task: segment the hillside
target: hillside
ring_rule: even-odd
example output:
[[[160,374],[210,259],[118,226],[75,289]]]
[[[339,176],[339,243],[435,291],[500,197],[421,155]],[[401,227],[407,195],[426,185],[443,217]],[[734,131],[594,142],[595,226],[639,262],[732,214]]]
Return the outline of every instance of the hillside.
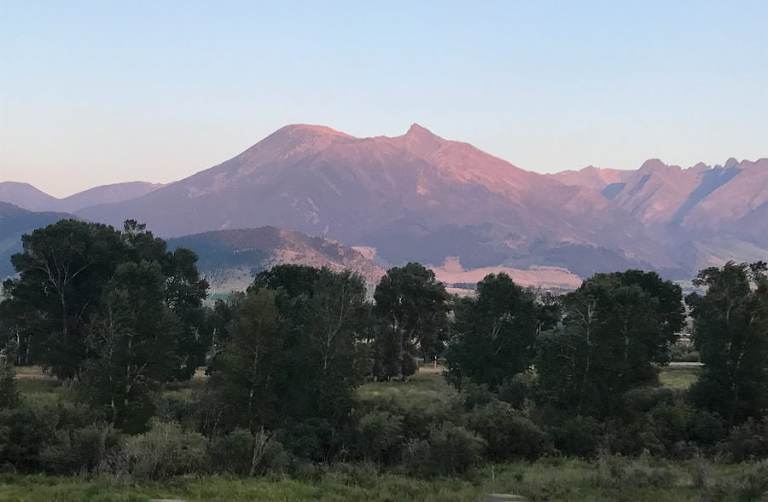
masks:
[[[32,212],[4,202],[0,202],[0,280],[14,273],[10,260],[11,255],[21,250],[21,236],[37,228],[43,227],[62,219],[74,216],[63,213],[45,212]]]
[[[359,252],[336,242],[317,237],[310,237],[299,232],[282,230],[274,227],[262,227],[260,228],[216,231],[170,239],[168,242],[169,248],[184,247],[191,249],[199,255],[199,269],[210,283],[213,293],[225,293],[235,290],[244,290],[252,281],[254,274],[273,265],[280,263],[308,265],[316,267],[328,267],[335,270],[349,269],[360,274],[371,284],[376,283],[383,273],[383,269]]]
[[[271,226],[336,240],[348,246],[370,249],[382,263],[395,264],[418,261],[438,267],[447,260],[457,259],[468,272],[503,267],[543,284],[550,282],[556,269],[583,277],[599,272],[635,268],[654,269],[673,279],[689,279],[699,268],[732,260],[746,260],[768,256],[768,159],[752,161],[730,159],[723,165],[710,166],[700,163],[686,169],[651,158],[634,171],[593,167],[545,175],[524,170],[465,143],[447,140],[414,123],[403,136],[358,138],[321,125],[285,126],[232,159],[184,179],[160,187],[144,183],[126,183],[95,188],[58,201],[26,184],[0,182],[0,200],[23,201],[31,207],[60,207],[88,220],[120,225],[129,217],[146,223],[154,232],[166,238],[222,230]]]
[[[323,126],[296,125],[284,127],[231,160],[135,199],[81,210],[82,217],[115,224],[129,217],[145,222],[163,237],[215,230],[270,225],[336,239],[348,245],[373,247],[384,261],[395,264],[413,260],[436,264],[456,255],[467,268],[503,265],[515,267],[560,266],[585,275],[601,269],[606,262],[620,266],[647,266],[654,260],[657,267],[673,269],[677,264],[667,259],[659,243],[651,239],[642,225],[620,209],[615,209],[597,190],[567,185],[550,177],[526,171],[464,143],[446,140],[415,124],[403,136],[356,138]],[[628,240],[633,242],[630,250],[623,247]]]
[[[74,212],[92,206],[120,202],[139,197],[156,189],[162,185],[145,182],[132,182],[118,183],[94,187],[64,198],[56,198],[27,183],[9,182],[0,182],[0,201],[12,204],[30,211],[55,211]]]

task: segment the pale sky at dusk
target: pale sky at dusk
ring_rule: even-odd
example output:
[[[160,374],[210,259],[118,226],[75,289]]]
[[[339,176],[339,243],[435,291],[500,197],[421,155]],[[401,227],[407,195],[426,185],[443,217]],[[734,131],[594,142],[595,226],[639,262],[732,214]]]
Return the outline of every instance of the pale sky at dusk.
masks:
[[[226,160],[289,122],[324,124],[357,136],[402,134],[415,121],[444,137],[467,141],[524,169],[547,172],[593,165],[634,169],[650,156],[687,167],[697,162],[722,163],[729,157],[752,159],[768,156],[768,1],[593,2],[180,2],[48,2],[0,0],[0,181],[25,181],[60,197],[99,184],[133,180],[172,181]]]

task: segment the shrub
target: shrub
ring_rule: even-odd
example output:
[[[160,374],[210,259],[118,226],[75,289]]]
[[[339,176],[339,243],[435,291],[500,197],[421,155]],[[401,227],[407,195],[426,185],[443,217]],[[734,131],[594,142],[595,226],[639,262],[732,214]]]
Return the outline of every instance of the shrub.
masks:
[[[578,416],[571,418],[563,418],[561,422],[550,430],[553,438],[555,448],[564,454],[585,457],[592,457],[596,454],[601,441],[601,427],[599,422],[591,417]]]
[[[759,459],[768,458],[768,417],[761,420],[748,419],[745,423],[733,428],[726,440],[721,443],[719,448],[721,453],[729,457],[732,461],[739,462],[749,459]]]
[[[104,459],[113,454],[121,448],[122,442],[122,436],[111,425],[104,423],[97,423],[83,427],[58,431],[52,444],[45,445],[40,452],[40,460],[42,468],[53,473],[61,474],[82,472],[87,473],[95,471]]]
[[[282,431],[278,438],[293,455],[301,459],[317,462],[328,462],[340,448],[340,432],[325,419],[314,418],[293,424],[289,429]]]
[[[705,446],[712,446],[722,440],[725,435],[725,427],[720,417],[715,413],[704,410],[697,410],[691,415],[688,426],[688,434],[690,439],[700,445]]]
[[[531,420],[515,411],[510,404],[499,401],[495,401],[475,410],[468,415],[468,428],[477,433],[485,440],[489,457],[494,460],[500,461],[517,458],[535,459],[551,449],[547,435],[535,424]]]
[[[206,451],[205,437],[197,433],[183,431],[179,424],[174,422],[164,422],[153,418],[148,432],[133,437],[128,440],[125,447],[125,454],[127,459],[129,472],[137,478],[150,479],[163,479],[176,475],[199,472],[205,467]]]
[[[505,380],[498,390],[499,399],[503,401],[507,402],[516,408],[523,408],[527,399],[531,398],[536,387],[536,380],[534,374],[528,372],[515,374],[511,380]]]
[[[363,416],[359,421],[357,429],[360,440],[360,444],[363,455],[374,461],[387,463],[392,461],[396,452],[401,448],[403,437],[403,416],[395,415],[387,411],[374,411]]]
[[[254,473],[263,474],[269,472],[281,472],[288,466],[290,459],[282,444],[270,435],[264,432],[259,432],[255,435],[244,429],[236,429],[230,433],[210,439],[208,450],[208,463],[218,472],[222,472],[241,475],[249,474],[253,467]],[[257,464],[251,466],[255,458]],[[254,447],[258,451],[254,453]]]
[[[480,462],[485,445],[483,439],[463,427],[449,423],[445,423],[439,427],[432,430],[427,440],[413,440],[407,443],[404,449],[403,458],[404,464],[408,471],[414,474],[427,476],[440,475],[454,475],[464,473]]]
[[[488,389],[487,384],[477,384],[470,382],[466,382],[462,395],[464,399],[464,406],[465,410],[470,411],[478,407],[486,405],[496,399],[496,395]]]
[[[9,469],[23,471],[32,471],[40,468],[40,452],[55,439],[56,427],[58,420],[57,406],[23,403],[17,408],[0,411],[0,464],[6,465]]]

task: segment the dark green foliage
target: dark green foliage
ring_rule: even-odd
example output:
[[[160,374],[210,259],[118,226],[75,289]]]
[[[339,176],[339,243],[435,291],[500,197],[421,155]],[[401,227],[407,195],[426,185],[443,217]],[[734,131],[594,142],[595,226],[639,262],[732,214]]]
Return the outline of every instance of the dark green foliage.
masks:
[[[23,252],[12,256],[13,266],[19,274],[18,278],[7,280],[4,285],[8,303],[6,307],[16,319],[29,322],[26,327],[34,331],[34,335],[45,340],[40,346],[43,350],[35,359],[45,364],[59,377],[72,378],[78,375],[87,356],[85,341],[85,327],[91,315],[98,311],[104,288],[124,256],[125,248],[119,232],[108,226],[72,220],[61,221],[22,237]]]
[[[484,440],[465,428],[447,422],[431,430],[426,440],[412,440],[405,445],[403,452],[403,460],[404,466],[410,473],[423,476],[444,475],[455,475],[464,473],[480,462],[485,445]]]
[[[474,410],[467,416],[467,426],[485,440],[487,446],[486,451],[489,458],[495,461],[503,461],[522,458],[533,460],[551,450],[549,439],[545,433],[534,423],[528,418],[516,411],[507,403],[499,401],[494,401]]]
[[[402,446],[404,438],[403,417],[399,415],[394,415],[387,411],[373,411],[359,418],[357,428],[362,456],[376,462],[393,463]]]
[[[207,283],[199,278],[195,263],[197,258],[192,252],[182,249],[169,253],[163,240],[156,238],[142,225],[129,219],[122,232],[108,226],[72,220],[62,220],[23,237],[23,252],[13,256],[12,261],[19,277],[5,281],[4,289],[7,299],[3,301],[0,310],[13,320],[13,330],[24,343],[24,361],[44,364],[56,376],[66,379],[78,379],[93,354],[87,340],[91,320],[98,316],[105,318],[107,288],[115,288],[113,277],[121,265],[147,263],[158,267],[163,283],[161,300],[177,319],[179,329],[174,339],[173,378],[188,378],[202,361],[210,342],[201,338],[198,329],[203,315],[202,302],[206,295]]]
[[[761,459],[768,458],[768,417],[761,420],[749,419],[742,424],[733,428],[728,436],[719,446],[720,452],[726,455],[733,461],[738,462],[753,459]]]
[[[546,400],[560,407],[572,409],[579,413],[607,416],[620,412],[620,402],[616,397],[635,387],[657,383],[657,373],[653,364],[663,364],[669,361],[669,349],[683,326],[684,318],[680,287],[668,281],[663,281],[656,273],[630,270],[622,273],[598,274],[584,282],[578,290],[566,296],[564,303],[564,327],[541,337],[537,366],[540,387]]]
[[[105,407],[112,423],[128,431],[141,431],[153,413],[151,393],[159,388],[159,384],[173,379],[174,371],[180,366],[177,361],[176,343],[181,329],[178,319],[164,303],[166,282],[158,264],[143,261],[138,264],[128,263],[120,265],[105,289],[104,310],[89,323],[86,345],[92,355],[83,365],[81,391],[86,401]]]
[[[718,413],[731,424],[739,423],[748,418],[760,418],[768,409],[768,315],[768,280],[765,263],[759,262],[752,265],[728,263],[721,268],[711,268],[700,271],[695,284],[708,287],[704,297],[694,294],[687,298],[695,321],[694,341],[705,366],[700,379],[691,389],[692,398],[697,405]]]
[[[280,425],[279,417],[281,382],[280,376],[286,354],[284,327],[280,320],[273,292],[263,289],[249,292],[239,308],[232,331],[231,338],[217,359],[215,371],[212,376],[211,385],[221,393],[224,402],[229,404],[224,416],[235,426],[243,427],[254,433],[262,427],[274,428]]]
[[[514,375],[526,371],[532,362],[535,348],[534,344],[539,323],[534,294],[515,284],[507,274],[489,274],[478,285],[476,299],[466,298],[458,301],[455,307],[454,337],[447,352],[448,378],[457,383],[463,378],[487,385],[495,391],[506,380],[511,380]]]
[[[8,350],[12,347],[9,344],[8,349],[0,350],[0,409],[5,409],[12,408],[18,405],[19,399],[18,389],[16,383],[14,364],[15,356],[13,350]]]
[[[281,443],[273,437],[265,437],[261,431],[255,435],[244,429],[236,429],[228,434],[212,438],[208,446],[208,457],[211,469],[216,472],[242,475],[263,474],[267,472],[278,473],[287,468],[290,460]],[[257,455],[254,459],[254,450],[257,450]]]
[[[121,436],[111,425],[104,423],[94,423],[83,427],[58,431],[52,443],[44,446],[40,452],[40,459],[41,465],[46,471],[58,474],[72,474],[96,472],[104,460],[119,453],[123,442]]]
[[[15,470],[26,472],[45,470],[57,472],[62,469],[71,472],[86,471],[93,468],[97,462],[100,451],[92,433],[103,425],[103,417],[86,406],[67,404],[48,404],[28,403],[23,402],[14,409],[0,410],[0,465],[12,466]],[[102,430],[105,434],[104,448],[110,448],[116,441],[116,436],[106,425]],[[63,449],[70,450],[69,455],[73,458],[65,459]]]
[[[550,433],[552,437],[555,448],[564,455],[590,458],[596,455],[600,447],[602,428],[600,423],[595,419],[591,417],[581,416],[564,417],[555,425],[551,428]]]
[[[389,269],[377,286],[374,295],[376,315],[379,329],[376,355],[378,362],[376,366],[380,371],[379,377],[387,380],[396,377],[406,377],[412,374],[415,369],[405,354],[413,355],[415,350],[425,361],[431,361],[443,352],[447,327],[448,295],[443,284],[437,281],[434,272],[417,263],[409,263],[403,267],[396,267]]]

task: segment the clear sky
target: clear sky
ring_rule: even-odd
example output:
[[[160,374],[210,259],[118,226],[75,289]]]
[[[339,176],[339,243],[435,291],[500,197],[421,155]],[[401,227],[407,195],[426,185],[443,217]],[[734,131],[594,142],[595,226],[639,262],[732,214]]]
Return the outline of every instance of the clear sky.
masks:
[[[311,2],[141,1],[47,2],[0,0],[0,180],[27,181],[59,197],[94,185],[129,180],[172,181],[230,158],[286,123],[321,123],[357,136],[399,135],[414,121],[447,138],[468,141],[523,168],[544,172],[594,165],[633,169],[650,156],[686,166],[699,162],[722,163],[730,156],[751,159],[768,156],[768,2],[764,1],[503,1]]]

